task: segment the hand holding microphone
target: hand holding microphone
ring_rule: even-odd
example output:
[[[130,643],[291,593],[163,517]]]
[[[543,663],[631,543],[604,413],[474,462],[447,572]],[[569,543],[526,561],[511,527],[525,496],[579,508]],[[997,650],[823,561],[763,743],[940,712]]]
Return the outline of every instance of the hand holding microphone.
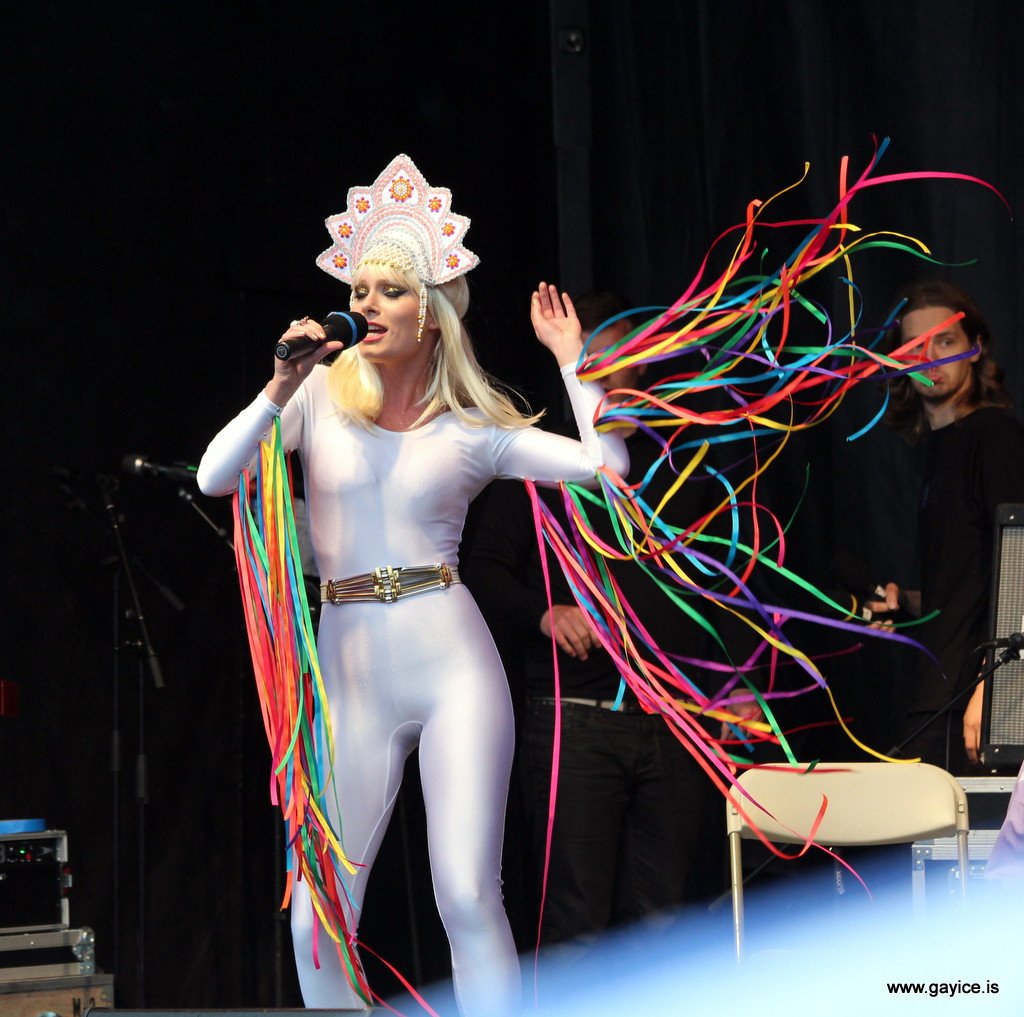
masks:
[[[860,614],[863,619],[876,627],[904,619],[908,610],[913,614],[909,593],[895,583],[877,583],[871,572],[860,560],[844,550],[839,550],[834,554],[830,565],[832,573],[845,589],[855,597],[860,604]]]
[[[332,312],[326,316],[323,326],[307,317],[292,323],[275,347],[275,374],[264,390],[265,397],[278,406],[283,407],[318,363],[330,364],[336,356],[365,337],[368,327],[365,317],[355,312]],[[332,341],[339,345],[325,354],[323,347]]]
[[[328,354],[319,362],[329,365],[344,350],[352,347],[366,336],[368,329],[366,318],[357,312],[347,312],[335,311],[327,315],[322,326],[325,337],[321,339],[315,338],[307,333],[297,337],[283,338],[275,348],[275,357],[280,360],[288,360],[305,355],[329,341],[339,341],[343,343],[343,347]],[[291,328],[304,328],[317,323],[311,323],[308,318],[293,322]]]

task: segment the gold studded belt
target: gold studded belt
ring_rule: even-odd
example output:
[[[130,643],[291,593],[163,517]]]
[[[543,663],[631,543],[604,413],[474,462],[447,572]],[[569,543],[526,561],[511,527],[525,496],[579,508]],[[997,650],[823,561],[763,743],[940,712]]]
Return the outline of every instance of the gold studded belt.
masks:
[[[339,603],[377,601],[383,603],[392,603],[402,597],[447,588],[454,583],[461,583],[457,568],[442,563],[428,566],[381,566],[371,572],[337,580],[330,580],[320,586],[321,602]]]

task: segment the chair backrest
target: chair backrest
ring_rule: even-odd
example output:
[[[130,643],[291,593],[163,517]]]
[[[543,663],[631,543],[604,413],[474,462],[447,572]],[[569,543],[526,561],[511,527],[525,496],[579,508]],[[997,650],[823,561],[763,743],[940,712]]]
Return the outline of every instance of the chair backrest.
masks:
[[[733,804],[728,809],[729,832],[749,839],[756,836],[750,825],[755,825],[767,839],[779,843],[803,843],[808,837],[826,799],[826,805],[814,841],[829,847],[892,844],[953,835],[968,829],[967,798],[962,786],[946,771],[930,764],[862,762],[858,763],[823,763],[808,772],[805,766],[767,766],[750,769],[739,777],[739,786],[750,796],[748,801],[735,791],[750,821],[745,821]]]
[[[758,832],[772,842],[788,844],[804,843],[813,836],[814,843],[830,848],[894,844],[956,835],[961,897],[966,900],[969,867],[967,798],[963,787],[948,772],[929,764],[869,762],[861,763],[824,763],[809,771],[806,765],[757,767],[742,773],[732,796],[741,803],[745,817],[730,800],[727,809],[736,957],[743,957],[744,921],[742,839],[757,837]]]

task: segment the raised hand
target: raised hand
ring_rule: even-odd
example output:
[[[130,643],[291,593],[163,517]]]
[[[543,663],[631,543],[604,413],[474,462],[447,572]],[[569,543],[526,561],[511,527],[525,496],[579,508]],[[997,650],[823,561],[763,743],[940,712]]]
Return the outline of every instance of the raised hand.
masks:
[[[538,339],[555,357],[559,367],[576,363],[582,349],[582,329],[571,300],[567,293],[560,294],[554,285],[541,282],[531,298],[531,321]]]

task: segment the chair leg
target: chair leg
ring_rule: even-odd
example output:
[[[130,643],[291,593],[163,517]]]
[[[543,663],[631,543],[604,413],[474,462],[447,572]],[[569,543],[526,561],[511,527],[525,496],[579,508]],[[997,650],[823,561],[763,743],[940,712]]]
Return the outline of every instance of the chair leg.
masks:
[[[967,897],[967,886],[970,876],[970,866],[968,836],[968,830],[958,830],[956,838],[959,864],[960,868],[961,898],[964,903],[966,903]]]
[[[733,832],[729,834],[730,857],[730,869],[732,896],[734,932],[734,941],[737,960],[741,960],[743,956],[744,916],[743,887],[742,854],[742,842],[739,832]]]
[[[913,912],[916,917],[924,912],[926,882],[925,861],[926,841],[916,841],[911,846],[912,884],[912,902]]]

